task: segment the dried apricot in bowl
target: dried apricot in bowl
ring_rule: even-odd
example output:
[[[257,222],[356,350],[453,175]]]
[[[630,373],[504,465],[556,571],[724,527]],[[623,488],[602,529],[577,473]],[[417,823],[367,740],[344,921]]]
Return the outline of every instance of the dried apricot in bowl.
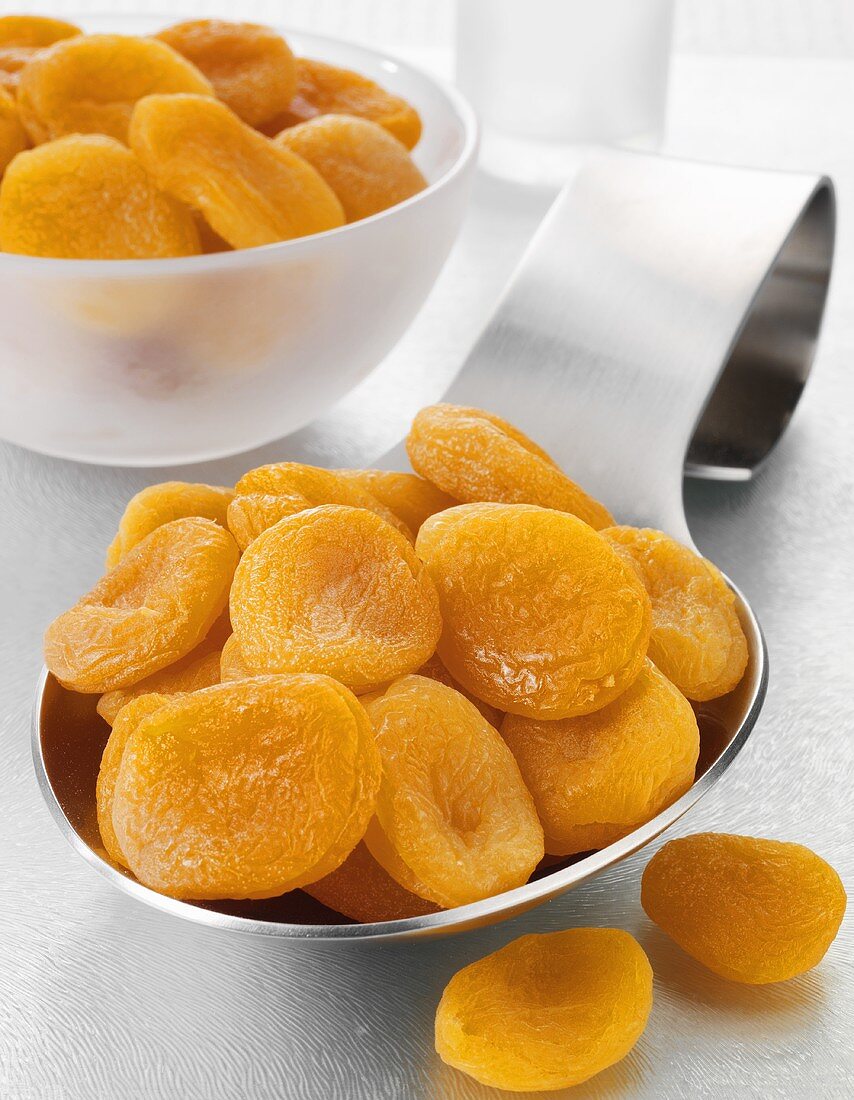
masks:
[[[287,517],[262,533],[244,552],[233,582],[230,606],[232,622],[246,666],[265,672],[306,671],[329,674],[355,690],[363,691],[420,667],[435,649],[441,628],[436,588],[406,537],[370,510],[327,504]]]
[[[121,143],[104,135],[88,134],[65,137],[19,154],[6,170],[0,189],[0,248],[6,252],[45,257],[81,259],[137,259],[196,255],[200,250],[198,235],[190,211],[159,190],[132,152]]]
[[[125,508],[115,537],[108,548],[106,562],[108,568],[113,567],[124,555],[153,530],[165,523],[180,518],[195,516],[210,519],[227,528],[227,509],[234,495],[233,490],[224,487],[177,481],[170,481],[149,486],[134,495]]]
[[[571,513],[597,529],[611,525],[614,521],[606,508],[587,494],[560,470],[549,455],[511,424],[497,416],[475,408],[445,404],[424,407],[416,416],[406,441],[407,453],[415,470],[461,503],[485,501],[534,504]]]
[[[129,136],[131,146],[161,188],[199,211],[220,237],[236,249],[259,246],[333,229],[344,224],[343,210],[333,192],[313,168],[296,155],[268,140],[243,122],[221,102],[198,95],[150,95],[138,103],[132,117]]]
[[[735,596],[718,570],[713,564],[660,531],[619,526],[603,530],[603,537],[628,561],[635,566],[652,600],[653,623],[649,653],[650,657],[662,671],[690,700],[707,701],[732,691],[742,679],[748,663],[748,645],[736,611]]]
[[[134,728],[126,744],[115,784],[112,818],[118,844],[136,878],[149,887],[180,899],[269,898],[332,872],[361,839],[374,808],[380,765],[367,716],[351,694],[329,677],[307,676],[262,677],[221,685],[173,698]]]
[[[185,518],[163,525],[146,537],[69,610],[54,620],[45,633],[44,644],[46,666],[65,687],[78,692],[99,693],[127,687],[185,656],[205,637],[226,606],[230,586],[239,554],[231,535],[209,519]]]
[[[707,833],[678,838],[665,844],[649,862],[643,874],[641,900],[646,914],[684,950],[715,973],[735,982],[758,985],[786,980],[810,970],[820,962],[838,932],[846,907],[846,894],[837,872],[814,852],[799,844],[727,834]]]
[[[404,146],[381,126],[366,119],[331,114],[321,116],[285,130],[275,139],[277,143],[300,156],[314,167],[334,191],[342,205],[347,222],[352,222],[368,217],[406,200],[424,189],[426,181]]]
[[[487,723],[475,706],[453,689],[423,676],[406,676],[394,682],[380,698],[366,704],[382,760],[382,778],[375,816],[365,838],[372,856],[406,889],[445,908],[465,904],[523,885],[543,856],[543,834],[534,805],[512,756],[495,729]]]
[[[283,462],[260,467],[248,472],[236,483],[234,500],[228,511],[228,525],[243,550],[265,530],[283,518],[319,505],[336,504],[372,511],[398,529],[412,541],[413,537],[408,527],[370,491],[336,471],[294,462]]]
[[[435,1047],[442,1060],[488,1086],[514,1091],[543,1091],[567,1088],[587,1080],[627,1056],[644,1031],[652,1006],[652,970],[644,951],[633,937],[620,929],[580,928],[560,932],[524,936],[457,972],[448,984],[436,1012]]]
[[[409,473],[376,469],[339,469],[334,472],[368,491],[403,522],[414,535],[424,522],[429,516],[460,503],[422,477]]]
[[[0,86],[0,176],[4,173],[7,166],[16,155],[27,148],[29,143],[26,133],[21,122],[17,105],[13,97],[4,88]]]
[[[269,27],[251,23],[233,22],[216,19],[198,19],[179,23],[164,29],[156,36],[194,64],[209,80],[218,98],[250,126],[259,126],[279,115],[285,110],[296,89],[296,75],[293,54],[284,39]]]
[[[213,91],[208,81],[192,64],[164,43],[154,39],[119,35],[81,35],[56,43],[33,60],[21,74],[18,95],[23,121],[34,142],[40,143],[73,133],[101,133],[126,142],[131,114],[140,97],[156,93],[191,93],[202,96],[213,96]]]
[[[470,692],[501,710],[542,719],[560,719],[593,712],[607,705],[631,685],[643,666],[651,627],[650,601],[636,574],[589,525],[571,514],[527,505],[484,503],[454,507],[425,521],[415,545],[438,588],[444,628],[437,652],[448,670]]]
[[[296,58],[296,92],[286,111],[274,122],[278,130],[304,122],[319,115],[330,114],[350,115],[370,120],[382,126],[409,150],[417,144],[421,134],[421,122],[417,111],[403,99],[390,93],[364,75],[316,60]]]
[[[500,729],[533,796],[544,829],[546,852],[557,855],[567,855],[606,847],[652,818],[688,790],[693,782],[699,750],[699,731],[692,708],[683,695],[647,660],[638,677],[614,702],[592,714],[551,722],[508,715]]]
[[[22,15],[0,16],[0,84],[12,92],[16,92],[21,70],[45,48],[58,41],[83,34],[80,28],[73,24],[64,21],[46,17]]]

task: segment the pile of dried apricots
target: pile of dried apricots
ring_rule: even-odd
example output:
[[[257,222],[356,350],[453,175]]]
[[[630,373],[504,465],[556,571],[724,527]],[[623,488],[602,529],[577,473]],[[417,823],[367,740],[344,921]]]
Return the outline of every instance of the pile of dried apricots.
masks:
[[[318,61],[294,56],[284,38],[265,26],[205,19],[179,23],[151,37],[84,33],[71,23],[37,16],[4,16],[0,25],[0,249],[11,253],[60,258],[107,259],[174,257],[264,245],[326,231],[375,214],[416,194],[427,185],[409,153],[422,133],[417,110],[364,76]]]
[[[620,526],[521,431],[483,410],[443,404],[419,412],[406,443],[414,474],[372,470],[327,470],[285,461],[250,471],[231,488],[173,482],[147,488],[130,501],[107,553],[107,575],[45,632],[47,667],[68,690],[99,694],[98,712],[112,726],[97,780],[97,810],[105,856],[153,889],[186,900],[273,897],[298,888],[356,922],[394,920],[458,906],[524,885],[545,855],[562,857],[609,845],[656,815],[692,786],[700,745],[693,706],[734,690],[745,673],[749,652],[730,589],[714,566],[661,532]],[[652,1003],[652,972],[644,951],[628,933],[613,929],[574,929],[519,939],[453,977],[435,1017],[440,1057],[487,1084],[515,1090],[560,1088],[583,1081],[626,1055],[645,1027]],[[649,916],[689,953],[726,979],[756,984],[785,980],[817,964],[843,919],[846,893],[831,866],[799,844],[706,833],[669,842],[653,857],[643,876],[642,903]]]

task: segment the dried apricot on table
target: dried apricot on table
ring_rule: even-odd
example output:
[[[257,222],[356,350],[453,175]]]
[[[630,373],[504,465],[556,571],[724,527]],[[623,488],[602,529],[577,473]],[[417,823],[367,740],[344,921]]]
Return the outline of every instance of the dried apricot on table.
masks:
[[[633,684],[614,701],[595,713],[553,722],[508,715],[501,730],[535,802],[544,830],[546,851],[560,856],[606,847],[649,820],[688,790],[693,782],[699,750],[699,730],[690,703],[648,660]]]
[[[403,522],[414,535],[424,522],[429,516],[460,503],[422,477],[409,473],[376,469],[342,469],[333,471],[368,491]]]
[[[703,833],[668,841],[649,862],[643,874],[641,900],[647,915],[688,953],[718,975],[736,982],[759,985],[786,980],[808,971],[820,962],[838,932],[846,907],[846,893],[837,872],[813,851],[799,844],[727,834]]]
[[[457,972],[446,987],[436,1013],[435,1045],[442,1060],[486,1085],[513,1091],[542,1091],[568,1088],[587,1080],[627,1056],[644,1031],[653,1003],[652,969],[642,948],[632,936],[620,929],[578,928],[560,932],[524,936]]]
[[[614,520],[605,507],[586,493],[559,469],[550,456],[512,425],[498,416],[471,407],[439,404],[421,410],[416,416],[405,444],[413,469],[460,502],[486,501],[533,504],[571,513],[597,529],[611,525]]]
[[[200,212],[218,236],[237,249],[269,244],[336,228],[344,223],[343,209],[333,192],[311,165],[246,125],[221,102],[198,95],[151,95],[139,102],[132,117],[129,138],[132,147],[160,187]]]
[[[46,47],[58,41],[83,34],[81,30],[73,24],[60,20],[37,16],[12,16],[0,17],[0,83],[13,93],[17,91],[20,71]]]
[[[281,519],[319,505],[336,504],[373,511],[412,540],[412,534],[404,522],[372,493],[336,471],[294,462],[283,462],[260,467],[246,473],[235,485],[235,498],[228,511],[228,525],[243,550],[265,530]]]
[[[116,140],[101,135],[89,134],[65,137],[19,154],[6,170],[0,189],[0,248],[6,252],[45,257],[83,259],[135,259],[197,255],[200,245],[191,212],[159,189],[130,150]]]
[[[78,692],[99,693],[130,686],[185,656],[205,637],[226,606],[230,587],[239,554],[231,535],[209,519],[185,518],[163,525],[147,536],[70,609],[54,620],[45,633],[44,645],[46,666],[65,687]]]
[[[107,551],[106,564],[110,569],[134,546],[158,526],[175,519],[196,516],[212,520],[227,528],[227,509],[235,493],[229,488],[198,483],[171,481],[148,486],[131,498],[120,520],[118,531]]]
[[[344,862],[332,873],[303,888],[306,893],[331,909],[353,920],[363,923],[381,922],[404,919],[438,911],[438,907],[403,888],[373,858],[364,842],[360,842]]]
[[[287,517],[262,533],[245,551],[233,581],[230,605],[232,623],[245,665],[260,672],[315,672],[330,675],[357,691],[365,691],[419,667],[434,651],[441,629],[436,588],[405,537],[373,512],[339,505],[325,505]]]
[[[660,531],[618,525],[602,532],[607,541],[636,568],[649,594],[652,604],[653,623],[649,653],[650,657],[662,671],[690,700],[706,701],[728,693],[741,681],[748,663],[748,645],[737,614],[735,596],[714,564]]]
[[[254,678],[174,697],[135,727],[125,746],[114,790],[112,820],[119,846],[135,876],[147,886],[177,898],[201,899],[274,897],[332,872],[358,843],[374,810],[380,765],[367,717],[353,696],[329,677],[299,675]]]
[[[328,114],[284,130],[276,139],[276,143],[299,155],[316,169],[333,190],[341,203],[347,221],[352,222],[368,217],[406,200],[424,189],[428,185],[404,146],[381,126],[366,119]]]
[[[365,842],[374,858],[406,889],[445,908],[465,904],[523,885],[543,856],[543,835],[533,802],[513,758],[497,731],[489,725],[474,705],[453,689],[417,674],[396,680],[380,697],[366,705],[382,760],[382,776],[375,817],[368,829]]]
[[[358,73],[315,60],[304,58],[296,58],[296,90],[293,98],[285,112],[269,125],[274,133],[324,114],[351,115],[372,121],[382,126],[408,149],[413,149],[421,136],[421,120],[416,110],[402,98],[392,94],[370,79]]]
[[[213,96],[213,91],[208,81],[191,63],[164,43],[151,38],[116,35],[86,35],[66,39],[53,45],[28,64],[20,77],[18,99],[24,123],[34,142],[40,143],[73,133],[101,133],[126,142],[131,115],[137,101],[143,96],[184,92],[202,96]]]
[[[0,176],[4,173],[7,166],[16,155],[27,148],[29,143],[26,133],[21,122],[15,99],[0,85]]]
[[[156,36],[194,64],[209,80],[218,98],[250,126],[259,126],[282,114],[296,91],[295,59],[285,40],[270,28],[262,25],[213,19],[198,19],[179,23],[164,29]]]
[[[571,514],[532,506],[486,503],[458,506],[427,519],[420,531],[415,546],[438,588],[444,628],[437,651],[447,669],[470,693],[504,711],[544,719],[559,719],[592,712],[609,704],[630,686],[643,667],[651,625],[650,601],[637,575],[590,526]]]

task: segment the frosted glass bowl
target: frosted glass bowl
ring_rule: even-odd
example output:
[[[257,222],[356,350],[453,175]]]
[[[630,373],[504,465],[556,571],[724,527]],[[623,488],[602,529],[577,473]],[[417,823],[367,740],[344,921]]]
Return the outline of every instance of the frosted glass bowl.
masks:
[[[425,300],[454,242],[462,220],[476,157],[476,123],[470,107],[454,89],[380,53],[330,38],[285,32],[295,52],[359,71],[411,102],[421,114],[424,130],[413,156],[430,184],[424,192],[376,216],[323,234],[249,250],[166,260],[88,261],[33,258],[0,253],[0,437],[37,451],[87,462],[134,466],[155,466],[209,459],[243,451],[280,437],[307,423],[363,379],[395,345]],[[150,20],[111,19],[85,29],[145,33],[154,29]]]

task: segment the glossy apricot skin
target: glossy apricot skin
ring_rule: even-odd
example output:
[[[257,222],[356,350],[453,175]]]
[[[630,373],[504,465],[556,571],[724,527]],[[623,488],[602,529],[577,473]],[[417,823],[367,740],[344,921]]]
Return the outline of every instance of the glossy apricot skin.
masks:
[[[552,458],[517,428],[502,418],[480,409],[443,403],[424,408],[416,415],[406,441],[407,452],[414,470],[457,500],[468,503],[484,501],[533,504],[571,513],[597,529],[613,525],[613,518],[606,508],[591,497],[560,470]]]
[[[111,568],[144,537],[157,527],[174,519],[197,516],[212,520],[227,528],[227,509],[234,495],[233,490],[226,487],[176,481],[171,481],[148,486],[133,496],[127,505],[120,520],[117,533],[107,550],[106,565]]]
[[[788,980],[815,967],[823,958],[838,931],[845,912],[847,896],[836,870],[811,850],[798,844],[719,833],[701,833],[669,841],[651,858],[642,877],[641,902],[648,916],[690,955],[721,977],[743,984],[760,985]]]
[[[17,105],[11,94],[0,85],[0,175],[2,175],[13,158],[28,147],[29,143],[27,135],[21,122]]]
[[[321,116],[285,130],[276,137],[275,142],[300,156],[314,167],[335,193],[342,205],[347,222],[354,222],[371,216],[400,203],[425,189],[427,182],[403,145],[380,125],[365,119],[331,114]]]
[[[648,660],[635,680],[614,702],[592,714],[547,723],[508,714],[500,730],[512,752],[535,802],[545,835],[546,852],[563,856],[606,847],[641,826],[685,793],[692,785],[699,752],[699,730],[690,703]]]
[[[326,505],[288,516],[258,536],[244,552],[232,586],[230,608],[232,622],[246,666],[265,672],[305,671],[329,674],[359,693],[418,668],[434,651],[441,629],[437,594],[433,583],[406,537],[372,511],[338,505]]]
[[[114,790],[112,818],[117,840],[131,870],[142,883],[169,896],[191,899],[273,897],[331,873],[360,841],[373,810],[379,778],[379,760],[365,713],[350,692],[326,676],[277,676],[248,679],[172,698],[136,726],[125,746]]]
[[[175,24],[159,32],[157,38],[166,43],[196,66],[210,82],[218,98],[250,126],[259,126],[279,115],[286,109],[296,90],[296,75],[294,57],[286,41],[268,26],[215,19],[197,19]]]
[[[45,633],[44,648],[46,666],[65,687],[78,692],[101,693],[130,686],[185,656],[199,644],[225,609],[239,553],[231,535],[212,521],[198,518],[185,518],[163,525],[147,536],[70,609],[53,621]]]
[[[486,503],[457,506],[428,519],[419,532],[415,547],[437,586],[444,628],[437,650],[445,666],[468,691],[502,711],[550,720],[591,713],[613,701],[633,682],[644,664],[651,626],[649,598],[635,573],[590,526],[571,514],[532,506]]]
[[[133,112],[129,132],[130,145],[161,188],[202,214],[215,233],[234,248],[255,247],[334,229],[344,224],[344,214],[338,199],[316,171],[298,156],[270,141],[244,123],[220,101],[196,95],[151,95],[140,101]]]
[[[213,91],[208,81],[195,67],[164,43],[150,38],[116,35],[81,35],[60,41],[41,53],[26,66],[19,79],[18,99],[23,121],[33,141],[38,144],[70,134],[96,133],[107,135],[127,144],[130,118],[136,102],[142,97],[152,94],[190,93],[201,96],[213,96]]]
[[[159,189],[131,151],[113,138],[95,134],[70,135],[18,154],[6,170],[0,188],[0,247],[3,251],[25,255],[73,259],[142,259],[197,255],[201,249],[191,212]]]
[[[567,931],[524,936],[457,972],[446,987],[436,1013],[435,1046],[443,1061],[488,1086],[511,1091],[552,1091],[578,1085],[624,1058],[635,1045],[646,1027],[653,1000],[652,969],[642,948],[632,936],[620,929],[576,928]]]
[[[425,479],[412,473],[375,469],[339,469],[334,472],[355,483],[369,492],[396,515],[414,535],[429,516],[460,503]]]
[[[710,562],[660,531],[619,526],[602,531],[604,538],[636,569],[650,596],[653,616],[649,655],[666,676],[691,700],[706,701],[723,695],[734,689],[743,678],[749,658],[747,641],[736,610],[736,598],[718,569]]]
[[[376,814],[366,833],[367,848],[384,869],[405,888],[442,907],[462,905],[523,885],[543,856],[543,834],[534,806],[510,751],[472,703],[450,687],[415,674],[395,681],[379,698],[366,704],[383,764]]]
[[[500,729],[503,717],[503,713],[466,690],[451,674],[442,662],[438,654],[435,654],[417,670],[417,674],[437,681],[457,691],[474,704],[488,723],[496,729]]]

